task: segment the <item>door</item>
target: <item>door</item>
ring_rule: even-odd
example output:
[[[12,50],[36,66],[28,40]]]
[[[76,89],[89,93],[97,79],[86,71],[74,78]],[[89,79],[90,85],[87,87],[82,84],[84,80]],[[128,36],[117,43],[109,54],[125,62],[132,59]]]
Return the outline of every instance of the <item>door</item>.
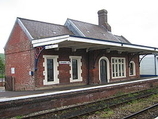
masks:
[[[107,63],[105,59],[101,59],[100,62],[100,77],[101,83],[107,83]]]

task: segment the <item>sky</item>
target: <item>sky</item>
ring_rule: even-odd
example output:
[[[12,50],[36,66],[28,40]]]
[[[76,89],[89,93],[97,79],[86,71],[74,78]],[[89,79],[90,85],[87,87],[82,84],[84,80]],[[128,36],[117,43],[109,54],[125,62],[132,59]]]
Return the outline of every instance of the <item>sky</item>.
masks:
[[[108,22],[111,26],[113,34],[118,35],[122,35],[132,43],[135,44],[143,45],[147,46],[158,47],[158,13],[157,0],[0,0],[0,53],[4,53],[4,49],[5,45],[8,40],[17,17],[25,18],[35,20],[47,22],[51,23],[64,25],[67,18],[69,18],[94,24],[98,24],[98,13],[97,15],[98,10],[105,9],[108,11]]]

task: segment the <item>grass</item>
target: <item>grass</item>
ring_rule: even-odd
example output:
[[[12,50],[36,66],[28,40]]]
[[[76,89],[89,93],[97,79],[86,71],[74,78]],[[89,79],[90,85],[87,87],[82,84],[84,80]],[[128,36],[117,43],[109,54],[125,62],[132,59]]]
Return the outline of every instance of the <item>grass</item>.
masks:
[[[116,110],[118,111],[119,110],[122,114],[123,115],[134,113],[139,111],[152,105],[155,103],[158,103],[158,94],[156,94],[152,96],[151,97],[137,100],[133,101],[132,102],[119,107],[120,108]],[[114,116],[116,112],[117,113],[115,110],[114,112]],[[111,118],[113,116],[112,114]]]
[[[1,74],[0,72],[0,78],[5,78],[5,74]]]
[[[158,94],[156,95],[154,95],[149,98],[145,99],[147,98],[143,99],[137,100],[131,102],[128,106],[122,107],[123,110],[130,112],[136,112],[143,109],[144,108],[148,107],[151,103],[152,106],[153,103],[158,102]]]
[[[109,108],[102,110],[104,111],[98,111],[94,113],[96,114],[90,115],[90,118],[89,118],[88,117],[83,119],[87,119],[94,118],[99,119],[120,119],[128,115],[129,114],[134,113],[150,106],[156,103],[158,103],[158,94],[154,94],[156,95],[153,95],[147,98],[137,100],[130,102],[126,104],[124,104],[116,108],[111,109]]]
[[[125,111],[133,113],[138,111],[146,107],[146,105],[141,103],[142,102],[135,100],[137,101],[134,101],[129,104],[128,105],[128,106],[123,107],[122,110],[125,110],[123,111],[127,112]]]
[[[21,119],[23,117],[21,116],[16,116],[15,119]]]
[[[105,109],[104,111],[105,112],[101,114],[100,117],[103,118],[107,118],[113,115],[114,113],[114,111],[108,108],[109,109]]]

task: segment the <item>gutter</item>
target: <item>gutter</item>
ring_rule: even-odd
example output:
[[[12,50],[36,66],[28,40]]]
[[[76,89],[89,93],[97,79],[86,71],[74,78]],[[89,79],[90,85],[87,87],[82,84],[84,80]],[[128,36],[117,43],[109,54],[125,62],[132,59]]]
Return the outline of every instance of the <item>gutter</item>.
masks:
[[[57,36],[48,38],[38,39],[32,41],[33,47],[35,47],[47,45],[60,43],[66,41],[78,42],[87,43],[93,44],[104,45],[112,46],[121,47],[136,49],[142,50],[153,51],[158,52],[158,48],[154,47],[147,46],[134,44],[124,43],[117,42],[115,41],[111,41],[107,40],[99,39],[92,38],[79,36],[67,35],[60,35],[62,36]]]
[[[157,62],[156,58],[158,58],[156,56],[158,55],[154,54],[154,62],[155,72],[155,76],[157,76],[157,63],[156,60]]]
[[[112,45],[113,44],[115,46],[120,46],[130,48],[140,49],[149,50],[153,50],[151,51],[155,50],[153,51],[158,51],[158,48],[149,46],[141,45],[136,44],[126,43],[119,42],[106,40],[93,38],[79,36],[69,35],[70,37],[79,38],[83,38],[88,40],[97,41],[104,42],[108,44],[112,43],[110,44]]]

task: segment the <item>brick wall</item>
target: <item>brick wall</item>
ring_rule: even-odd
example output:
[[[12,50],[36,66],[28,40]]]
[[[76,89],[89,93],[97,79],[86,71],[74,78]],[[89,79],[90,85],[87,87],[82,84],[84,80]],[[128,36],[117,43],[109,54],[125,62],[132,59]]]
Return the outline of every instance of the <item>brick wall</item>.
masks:
[[[106,53],[106,51],[104,50],[98,50],[96,51],[91,51],[90,54],[90,77],[91,81],[89,82],[94,83],[100,83],[99,78],[99,59],[104,56],[105,57],[107,57],[109,61],[109,66],[110,70],[109,68],[110,72],[109,70],[110,76],[110,82],[122,81],[125,80],[134,79],[138,79],[140,78],[139,63],[139,57],[138,55],[134,56],[134,58],[131,54],[124,53],[118,54],[118,52],[114,52]],[[113,79],[112,76],[111,72],[112,74],[111,59],[113,57],[118,57],[125,58],[126,60],[126,77],[122,78],[117,78]],[[132,59],[131,61],[134,61],[136,65],[135,68],[136,66],[136,72],[135,70],[136,75],[132,76],[129,75],[129,69],[128,65],[130,64],[128,64],[130,59],[131,59],[132,56],[133,58]]]
[[[31,44],[30,40],[29,40],[21,28],[18,24],[19,23],[16,23],[13,29],[10,37],[5,47],[5,62],[6,66],[5,71],[7,78],[9,75],[9,77],[11,76],[15,78],[14,87],[15,90],[33,90],[34,88],[34,82],[33,77],[29,75],[29,71],[33,71],[34,55],[33,51],[34,52],[31,48],[32,47]],[[11,69],[15,71],[15,73],[11,73]]]
[[[99,59],[104,56],[108,58],[109,62],[110,83],[111,82],[120,81],[130,79],[139,78],[139,57],[137,56],[133,57],[131,61],[134,61],[136,65],[136,75],[134,76],[129,76],[129,70],[128,63],[132,56],[131,54],[123,53],[119,54],[118,52],[112,51],[109,53],[106,52],[106,50],[98,50],[86,52],[86,49],[73,51],[69,48],[60,48],[59,50],[51,49],[47,50],[43,50],[41,54],[40,55],[37,68],[38,70],[34,73],[34,77],[29,75],[29,71],[34,71],[34,59],[34,50],[32,47],[31,42],[25,34],[19,25],[16,23],[13,29],[10,37],[5,48],[6,64],[6,76],[13,76],[15,79],[15,90],[34,90],[35,88],[46,87],[66,86],[71,85],[69,86],[76,85],[85,85],[89,82],[91,84],[98,84],[100,83],[99,76]],[[61,61],[70,61],[69,56],[82,56],[82,72],[81,77],[82,75],[83,81],[81,82],[76,82],[70,83],[70,65],[59,65],[58,69],[60,74],[58,76],[60,84],[56,85],[44,86],[43,83],[44,78],[43,73],[44,69],[43,64],[44,60],[43,55],[58,55],[58,62]],[[111,57],[121,57],[126,58],[126,77],[122,78],[120,78],[112,79],[111,70],[112,69],[111,64]],[[15,71],[15,75],[11,73],[11,68],[16,70]],[[89,68],[89,73],[88,71]]]
[[[80,85],[87,84],[87,71],[88,73],[87,68],[87,56],[85,50],[79,50],[75,52],[71,52],[73,51],[69,48],[62,48],[64,49],[54,50],[55,49],[46,50],[42,51],[42,52],[39,58],[37,70],[35,75],[36,79],[36,86],[37,88],[44,87],[49,87],[49,86],[44,86],[43,83],[44,77],[43,73],[44,69],[43,64],[44,60],[43,55],[58,55],[59,58],[57,60],[59,61],[57,62],[62,61],[70,61],[69,55],[70,56],[82,56],[82,65],[81,69],[82,67],[82,72],[81,77],[82,75],[83,80],[82,82],[70,83],[70,76],[71,78],[70,69],[71,68],[70,65],[66,64],[59,64],[59,65],[57,69],[59,70],[59,74],[58,76],[60,84],[59,82],[59,84],[50,86],[50,87],[62,86],[67,85],[67,86],[71,86],[77,84],[82,84]]]
[[[158,83],[158,80],[156,79],[148,81],[133,83],[129,84],[125,84],[112,86],[99,88],[87,90],[72,92],[63,93],[59,94],[53,94],[51,95],[38,97],[22,99],[3,102],[0,102],[0,112],[1,118],[7,118],[15,116],[19,116],[23,115],[28,114],[39,111],[51,109],[55,109],[58,107],[64,108],[64,106],[69,106],[83,103],[88,102],[104,99],[110,96],[116,95],[116,94],[133,92],[142,90],[149,89],[152,87],[157,87]]]
[[[38,67],[37,66],[38,70],[36,72],[36,86],[37,88],[44,87],[48,87],[65,86],[69,86],[81,84],[85,85],[89,82],[91,84],[99,84],[101,83],[99,79],[99,59],[104,56],[105,57],[107,57],[109,61],[109,64],[110,82],[114,82],[119,81],[133,79],[139,78],[139,61],[138,63],[139,58],[140,57],[136,56],[131,59],[135,62],[136,66],[136,75],[134,76],[129,76],[129,69],[128,65],[131,55],[126,53],[118,54],[118,52],[114,52],[106,53],[106,51],[104,50],[99,50],[87,52],[83,49],[84,50],[78,50],[74,52],[69,48],[62,48],[58,50],[53,49],[45,50],[43,50],[39,58]],[[70,69],[70,65],[63,65],[59,64],[58,71],[59,69],[59,76],[58,74],[59,81],[60,83],[56,85],[44,86],[43,83],[44,78],[43,73],[44,69],[43,64],[44,60],[43,55],[57,55],[60,57],[56,60],[61,61],[70,61],[69,56],[82,56],[82,73],[83,81],[81,82],[74,83],[70,83],[70,76],[71,78]],[[111,63],[111,57],[122,57],[126,59],[126,77],[122,78],[118,78],[112,79],[111,74],[111,68],[112,70]],[[90,70],[88,75],[88,65]],[[89,74],[89,79],[88,77]],[[89,60],[88,58],[89,56]],[[89,65],[88,63],[89,61]],[[88,81],[89,80],[91,81]]]

